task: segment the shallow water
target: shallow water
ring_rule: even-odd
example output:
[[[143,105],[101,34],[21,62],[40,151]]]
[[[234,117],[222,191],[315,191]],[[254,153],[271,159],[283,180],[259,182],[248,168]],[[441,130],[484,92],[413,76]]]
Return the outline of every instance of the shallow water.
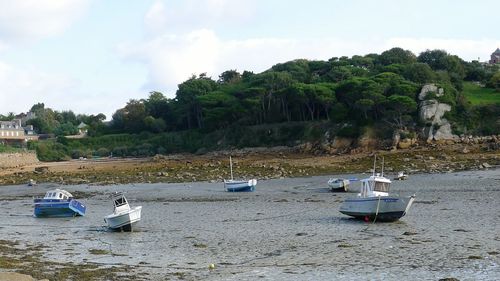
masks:
[[[53,261],[82,263],[95,262],[104,265],[136,265],[135,273],[148,279],[174,278],[174,273],[183,273],[184,279],[225,280],[384,280],[435,280],[451,276],[461,280],[500,280],[500,170],[493,170],[440,174],[410,175],[409,180],[393,182],[392,191],[404,195],[416,194],[416,201],[409,213],[398,222],[373,224],[351,219],[339,213],[338,209],[343,199],[353,194],[329,193],[326,187],[327,177],[314,177],[260,181],[254,193],[224,193],[222,183],[142,184],[107,186],[65,186],[61,188],[75,193],[87,206],[87,216],[72,218],[32,218],[32,196],[41,196],[54,185],[0,187],[0,237],[5,240],[18,241],[23,245],[45,245],[59,250],[46,252],[43,258]],[[142,219],[133,233],[109,232],[102,218],[113,211],[109,194],[115,191],[124,191],[132,206],[143,205]],[[90,249],[108,250],[109,254],[97,255],[90,253]],[[214,263],[216,270],[209,270],[208,265]],[[348,175],[362,178],[367,175]]]

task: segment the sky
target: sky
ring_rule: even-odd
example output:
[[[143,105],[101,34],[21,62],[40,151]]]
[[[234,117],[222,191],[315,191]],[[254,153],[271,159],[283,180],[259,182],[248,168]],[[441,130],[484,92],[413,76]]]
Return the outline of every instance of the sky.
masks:
[[[71,110],[77,114],[106,114],[108,121],[117,109],[123,108],[129,100],[147,98],[152,91],[162,92],[166,97],[174,98],[178,85],[193,75],[204,73],[216,80],[221,73],[227,70],[262,72],[275,64],[297,59],[324,60],[334,57],[380,53],[394,47],[400,47],[411,51],[416,55],[428,49],[442,49],[467,61],[476,60],[487,61],[491,53],[500,46],[498,2],[491,0],[405,0],[307,0],[38,0],[0,0],[0,114],[27,112],[35,103],[44,103],[46,107],[59,111]]]

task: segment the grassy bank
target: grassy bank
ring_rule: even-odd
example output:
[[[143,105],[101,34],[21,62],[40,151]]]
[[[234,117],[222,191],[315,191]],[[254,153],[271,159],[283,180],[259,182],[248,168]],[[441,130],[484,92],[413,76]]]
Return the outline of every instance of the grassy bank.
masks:
[[[500,105],[500,92],[496,92],[493,88],[485,88],[471,82],[464,82],[464,86],[463,93],[467,99],[471,104],[475,106],[482,105]]]

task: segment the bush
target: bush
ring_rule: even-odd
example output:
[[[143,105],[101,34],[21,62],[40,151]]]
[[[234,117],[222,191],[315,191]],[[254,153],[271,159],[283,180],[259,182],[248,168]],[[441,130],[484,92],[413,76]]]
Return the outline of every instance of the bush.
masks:
[[[71,159],[68,152],[66,147],[62,144],[56,142],[50,141],[44,141],[39,143],[36,147],[36,151],[38,159],[42,161],[60,161],[67,160]]]
[[[100,148],[96,151],[96,155],[102,157],[106,157],[110,155],[110,151],[106,148]]]
[[[89,158],[93,155],[92,154],[89,150],[85,149],[73,149],[71,153],[71,158],[75,159],[79,159],[81,157],[85,158]]]
[[[112,152],[113,156],[120,157],[124,157],[129,155],[128,148],[125,146],[119,146],[114,148],[113,147]]]

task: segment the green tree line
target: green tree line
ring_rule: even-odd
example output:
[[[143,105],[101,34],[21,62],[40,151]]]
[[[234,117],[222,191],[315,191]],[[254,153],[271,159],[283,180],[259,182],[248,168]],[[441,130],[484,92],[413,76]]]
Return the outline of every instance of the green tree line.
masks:
[[[147,99],[132,99],[114,113],[110,125],[104,125],[105,115],[76,115],[72,112],[57,112],[38,104],[31,109],[38,117],[29,121],[39,132],[55,134],[61,136],[73,133],[78,123],[83,122],[89,125],[89,134],[93,137],[85,140],[68,140],[61,138],[49,149],[60,151],[66,156],[77,157],[93,155],[143,155],[214,148],[223,139],[225,144],[237,146],[288,145],[292,142],[321,136],[319,128],[327,127],[334,128],[337,134],[356,137],[364,126],[372,126],[388,132],[398,128],[414,132],[425,125],[418,120],[418,94],[424,84],[433,83],[445,89],[445,95],[438,99],[451,105],[453,109],[445,116],[453,122],[454,133],[491,134],[500,134],[499,104],[472,106],[463,93],[464,83],[472,81],[500,92],[500,75],[499,66],[480,63],[476,61],[468,62],[443,50],[427,50],[417,55],[401,48],[393,48],[380,54],[346,57],[333,57],[326,61],[299,59],[277,64],[262,73],[231,70],[223,71],[216,80],[204,74],[194,75],[179,85],[174,98],[167,98],[163,93],[156,91],[150,92]]]

